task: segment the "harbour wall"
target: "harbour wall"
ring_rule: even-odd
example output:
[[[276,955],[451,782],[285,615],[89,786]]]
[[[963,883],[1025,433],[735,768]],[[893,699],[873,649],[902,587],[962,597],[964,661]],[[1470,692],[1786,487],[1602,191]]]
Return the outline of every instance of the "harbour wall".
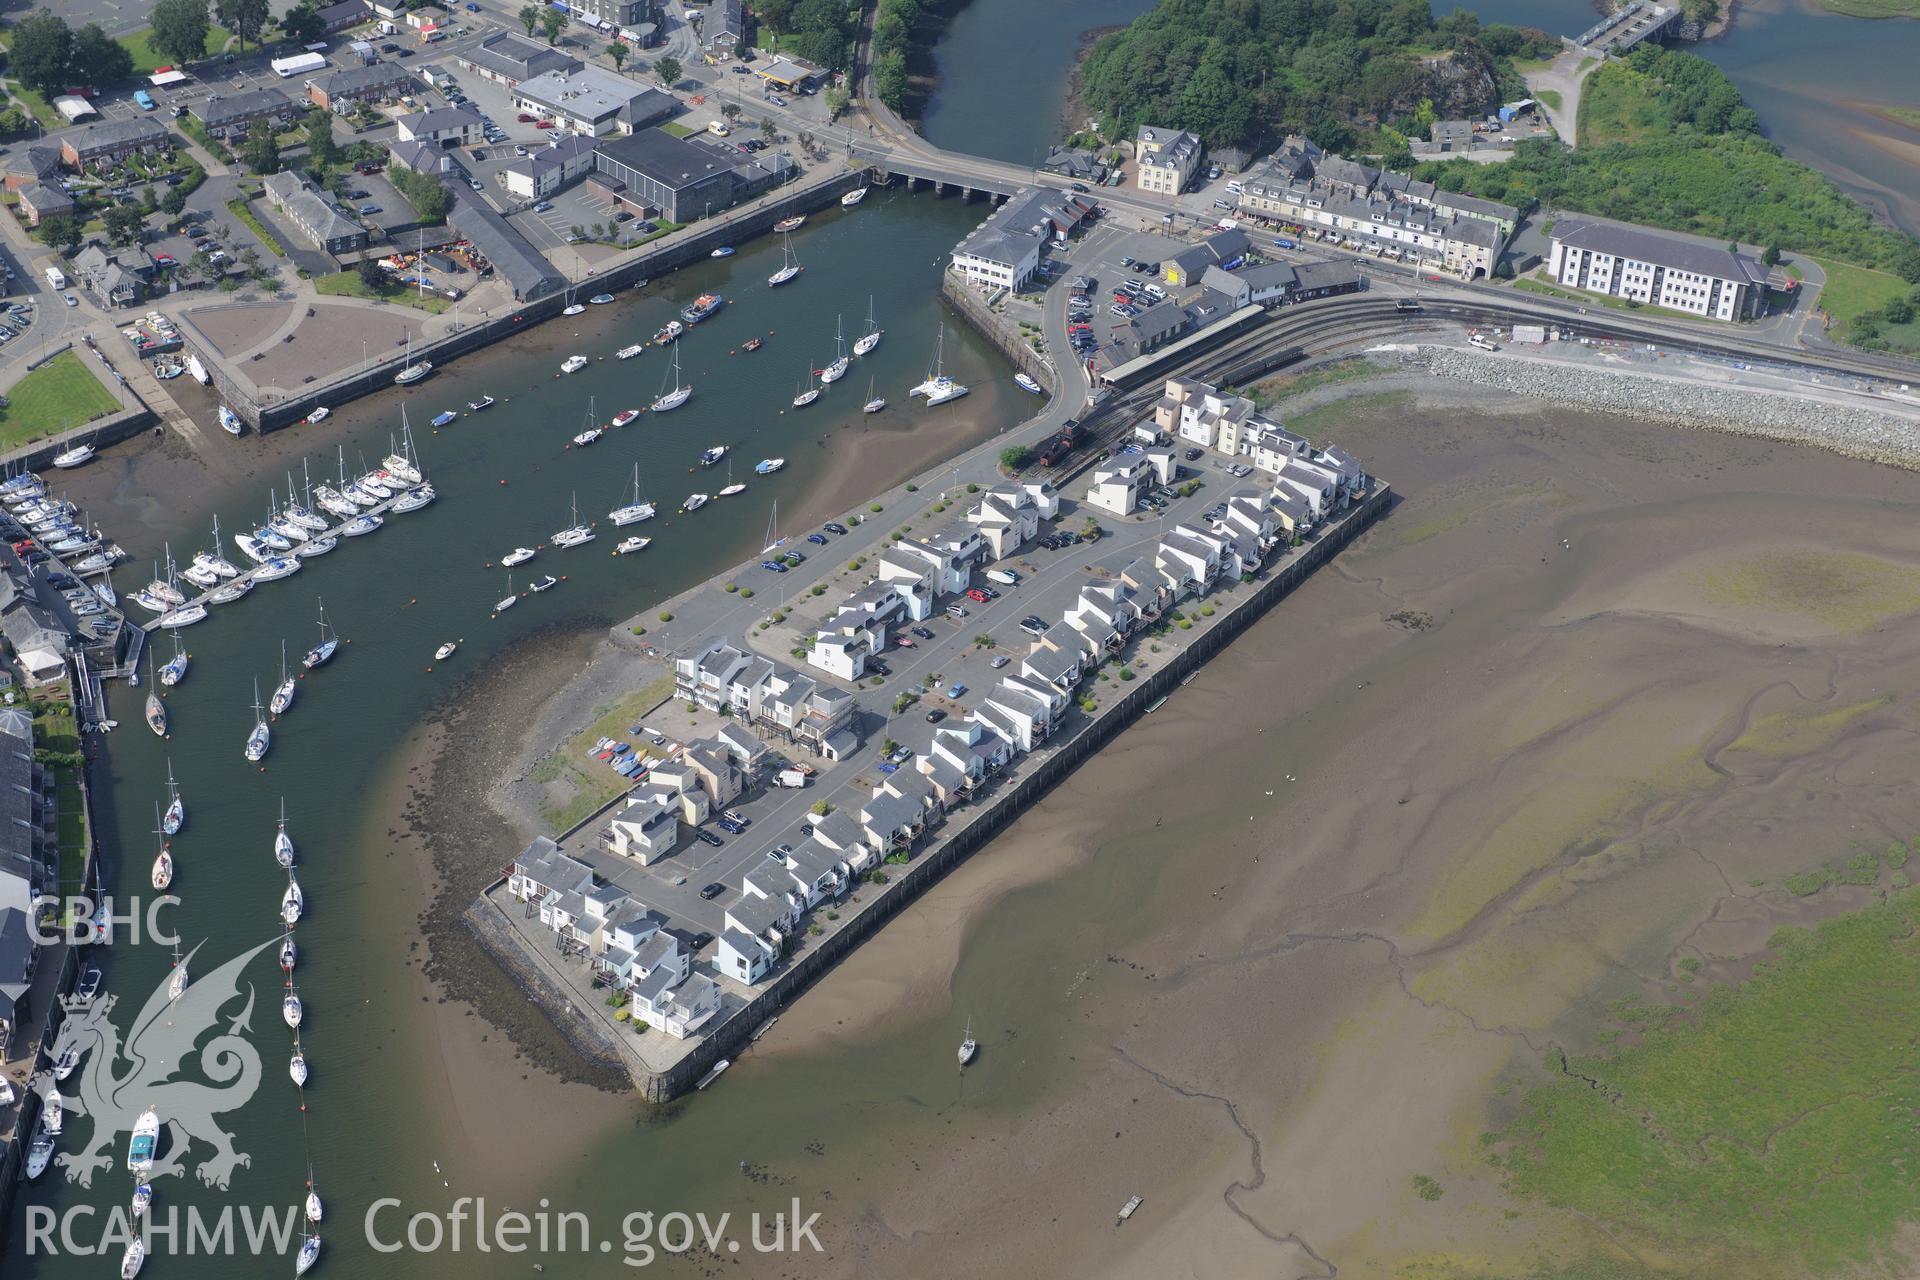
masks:
[[[1058,393],[1061,373],[1054,365],[1022,338],[1017,325],[1009,322],[1004,315],[994,312],[975,289],[961,284],[950,270],[942,273],[941,297],[983,337],[990,341],[1017,367],[1036,379],[1051,396]]]
[[[893,881],[825,937],[804,942],[803,948],[765,990],[726,1012],[684,1056],[665,1069],[647,1070],[629,1045],[611,1043],[540,970],[546,961],[530,953],[530,944],[497,914],[510,908],[497,881],[474,902],[467,915],[479,938],[573,1042],[597,1062],[607,1063],[606,1047],[621,1059],[645,1099],[664,1103],[690,1090],[714,1065],[743,1051],[759,1027],[968,856],[984,846],[1153,704],[1245,631],[1387,511],[1396,499],[1384,483],[1338,522],[1253,582],[1217,591],[1205,600],[1219,611],[1214,618],[1193,618],[1199,633],[1157,668],[1124,685],[1126,692],[1101,709],[1074,734],[1026,760],[1032,766],[986,805],[973,809],[903,867],[886,867]]]
[[[53,457],[77,444],[92,441],[101,446],[117,443],[134,435],[157,421],[153,412],[130,387],[122,387],[133,404],[105,417],[25,445],[0,455],[0,465],[10,470],[35,469],[48,465]],[[74,348],[72,343],[63,343],[27,365],[29,371],[37,369]]]
[[[770,232],[773,224],[789,216],[809,214],[835,206],[842,195],[865,184],[863,171],[846,170],[803,182],[763,204],[717,216],[694,231],[657,247],[638,250],[605,270],[578,281],[575,291],[578,296],[621,290],[708,258],[712,249]],[[201,356],[221,397],[248,425],[263,433],[295,425],[319,405],[334,408],[360,397],[388,389],[408,358],[405,354],[301,387],[295,395],[265,400],[252,384],[235,377],[219,354],[194,341],[190,324],[182,327],[187,346]],[[531,326],[558,316],[568,303],[563,292],[531,300],[505,313],[463,325],[456,331],[413,347],[410,357],[440,365],[526,331]]]

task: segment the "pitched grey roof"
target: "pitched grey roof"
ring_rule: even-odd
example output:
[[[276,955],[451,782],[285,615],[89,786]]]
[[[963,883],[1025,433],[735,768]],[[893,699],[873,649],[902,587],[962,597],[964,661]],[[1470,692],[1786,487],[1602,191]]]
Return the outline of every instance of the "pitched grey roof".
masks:
[[[220,128],[234,122],[293,110],[293,100],[278,88],[267,86],[236,94],[224,96],[210,96],[192,110],[192,114],[210,128]]]
[[[1550,238],[1574,248],[1652,263],[1668,268],[1735,281],[1756,283],[1765,279],[1765,272],[1759,263],[1745,255],[1730,253],[1724,246],[1705,243],[1695,239],[1610,223],[1564,218],[1555,223]]]
[[[1355,283],[1361,278],[1358,268],[1354,263],[1338,260],[1326,260],[1298,264],[1294,269],[1298,287],[1302,292]]]
[[[352,96],[396,88],[413,83],[413,77],[405,67],[390,63],[374,63],[369,65],[344,68],[318,78],[314,83],[327,96]]]
[[[575,70],[583,65],[579,60],[552,48],[510,32],[500,32],[483,40],[477,45],[459,55],[460,59],[505,78],[518,81],[558,70]]]
[[[396,117],[395,125],[403,125],[416,134],[451,129],[479,129],[481,121],[477,112],[463,107],[440,107],[421,112]]]
[[[566,280],[534,247],[497,212],[462,185],[451,187],[454,200],[449,222],[478,249],[513,288],[517,297],[526,301],[565,288]]]
[[[132,119],[91,125],[67,136],[67,140],[82,157],[92,152],[130,147],[155,145],[168,138],[168,131],[157,120],[147,117],[137,117]]]

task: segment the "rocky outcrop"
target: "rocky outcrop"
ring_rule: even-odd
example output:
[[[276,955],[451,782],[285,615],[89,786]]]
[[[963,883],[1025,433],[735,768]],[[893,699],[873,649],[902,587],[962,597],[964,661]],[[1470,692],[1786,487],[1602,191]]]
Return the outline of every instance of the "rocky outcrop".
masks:
[[[1408,117],[1418,112],[1423,100],[1431,100],[1436,117],[1443,119],[1470,118],[1486,114],[1499,105],[1498,79],[1491,58],[1479,49],[1468,49],[1418,57],[1410,62],[1410,73],[1404,86],[1397,90],[1385,115],[1389,119]]]

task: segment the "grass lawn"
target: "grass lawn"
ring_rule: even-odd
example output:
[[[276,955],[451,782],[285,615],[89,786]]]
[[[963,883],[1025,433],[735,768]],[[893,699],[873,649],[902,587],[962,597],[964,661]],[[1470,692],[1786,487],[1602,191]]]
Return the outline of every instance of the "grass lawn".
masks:
[[[415,288],[396,284],[377,290],[368,287],[360,278],[357,271],[343,271],[331,275],[316,277],[311,282],[318,293],[328,296],[349,297],[402,304],[435,314],[447,311],[453,304],[447,298],[432,294],[420,296]]]
[[[677,122],[668,122],[658,126],[664,131],[675,137],[682,138],[689,136],[697,132],[697,130]]]
[[[132,54],[134,75],[143,77],[149,75],[160,66],[173,65],[177,60],[160,52],[151,45],[152,30],[148,27],[119,38],[119,42]],[[232,37],[229,31],[210,24],[203,56],[210,57],[220,53]]]
[[[1827,281],[1818,298],[1818,305],[1832,315],[1837,336],[1844,337],[1855,319],[1863,313],[1877,310],[1893,299],[1906,295],[1913,287],[1900,277],[1891,273],[1820,258],[1813,258],[1826,274]],[[1912,326],[1898,326],[1895,332]]]
[[[628,742],[645,755],[653,755],[658,749],[635,739],[627,730],[671,698],[674,683],[669,675],[622,696],[611,705],[598,708],[593,723],[566,741],[560,749],[535,763],[531,777],[550,793],[542,801],[542,813],[556,831],[566,829],[635,784],[586,752],[589,747],[603,737]],[[657,727],[665,730],[665,714],[654,718]],[[684,716],[684,709],[676,706],[666,710]],[[571,793],[564,800],[559,796],[562,789]]]
[[[68,127],[66,122],[41,94],[15,82],[9,88],[14,100],[34,117],[46,131],[56,131]]]
[[[1910,997],[1920,979],[1920,949],[1911,942],[1920,920],[1920,890],[1903,889],[1874,906],[1809,929],[1782,929],[1769,943],[1773,954],[1741,987],[1721,985],[1686,1009],[1623,1009],[1618,1014],[1645,1032],[1641,1042],[1606,1057],[1568,1063],[1571,1075],[1528,1093],[1508,1131],[1481,1139],[1500,1156],[1513,1190],[1598,1222],[1625,1250],[1642,1244],[1662,1257],[1689,1257],[1700,1275],[1766,1277],[1877,1269],[1920,1207],[1920,1172],[1912,1164],[1913,1106],[1920,1093],[1920,1064],[1909,1048],[1920,1035],[1920,1004]]]
[[[1671,135],[1674,126],[1670,115],[1655,96],[1655,83],[1623,62],[1612,62],[1587,78],[1583,86],[1578,125],[1579,144],[1584,147],[1610,142],[1637,142]]]
[[[1552,110],[1557,111],[1561,109],[1563,104],[1562,96],[1559,91],[1549,89],[1537,91],[1534,96]]]
[[[9,448],[51,435],[119,410],[119,398],[100,381],[74,351],[66,351],[24,377],[7,392],[8,406],[0,411],[0,448]]]
[[[242,222],[249,227],[267,248],[277,257],[287,257],[286,251],[253,211],[248,200],[237,197],[226,202],[226,207]]]

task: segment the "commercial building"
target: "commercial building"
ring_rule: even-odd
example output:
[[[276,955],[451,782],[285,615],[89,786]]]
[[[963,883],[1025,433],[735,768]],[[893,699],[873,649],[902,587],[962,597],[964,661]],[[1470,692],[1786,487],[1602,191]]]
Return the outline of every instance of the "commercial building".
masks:
[[[146,116],[132,119],[92,125],[64,134],[61,139],[61,159],[65,165],[76,170],[94,167],[110,167],[133,154],[150,155],[173,150],[174,136],[158,121]]]
[[[243,136],[256,118],[269,121],[278,133],[290,127],[304,107],[278,88],[269,86],[230,95],[211,95],[190,109],[191,116],[198,119],[209,136],[221,139]]]
[[[594,170],[596,145],[591,139],[571,135],[554,139],[550,145],[512,163],[500,171],[500,182],[509,193],[529,201],[545,198]]]
[[[628,135],[604,140],[597,146],[594,171],[616,188],[622,198],[656,210],[667,220],[684,223],[703,217],[771,188],[784,178],[789,161],[771,152],[752,159],[699,135],[679,139],[659,129],[643,129]]]
[[[1014,194],[959,243],[952,252],[950,269],[971,283],[990,288],[1022,289],[1039,270],[1042,251],[1049,241],[1060,242],[1093,220],[1095,207],[1091,198],[1047,189],[1024,189]]]
[[[803,59],[779,56],[766,66],[756,70],[754,74],[770,87],[782,90],[793,90],[801,88],[826,75],[823,69]]]
[[[57,891],[49,871],[44,833],[53,816],[44,812],[41,767],[35,763],[31,716],[19,708],[0,709],[0,819],[0,911],[0,1056],[8,1056],[15,1032],[33,1012],[26,1003],[38,955],[33,917],[33,899],[40,893]]]
[[[326,252],[337,255],[365,248],[369,240],[367,229],[347,215],[333,200],[313,187],[299,173],[283,172],[268,177],[263,184],[263,190],[270,203],[317,247]]]
[[[388,149],[392,163],[417,173],[451,176],[464,180],[466,172],[453,156],[437,143],[417,140],[404,142],[396,141],[389,144]]]
[[[581,61],[555,48],[513,33],[502,31],[487,37],[454,58],[456,65],[482,79],[512,88],[527,80],[551,73],[566,73],[578,70],[584,65]]]
[[[370,65],[349,67],[320,76],[308,82],[309,97],[316,105],[343,114],[359,102],[375,103],[396,100],[417,88],[416,81],[404,66],[396,63],[377,62]]]
[[[635,28],[657,21],[659,9],[656,0],[570,0],[569,7],[575,20],[593,25],[604,32],[609,32],[617,28]]]
[[[1750,320],[1762,311],[1767,270],[1758,260],[1704,239],[1577,217],[1563,217],[1553,225],[1547,273],[1553,280],[1571,287],[1725,321]]]
[[[448,219],[450,226],[469,242],[472,249],[509,284],[516,302],[539,297],[566,288],[567,280],[528,242],[526,238],[486,201],[464,185],[452,185],[453,207]]]
[[[574,70],[548,72],[516,85],[513,94],[515,109],[554,120],[558,125],[588,136],[630,134],[671,116],[678,108],[677,100],[668,94],[602,68],[587,65]]]
[[[1140,190],[1170,196],[1177,195],[1184,189],[1201,163],[1203,145],[1198,136],[1188,132],[1144,126],[1138,130],[1135,141],[1136,163],[1136,184]]]

